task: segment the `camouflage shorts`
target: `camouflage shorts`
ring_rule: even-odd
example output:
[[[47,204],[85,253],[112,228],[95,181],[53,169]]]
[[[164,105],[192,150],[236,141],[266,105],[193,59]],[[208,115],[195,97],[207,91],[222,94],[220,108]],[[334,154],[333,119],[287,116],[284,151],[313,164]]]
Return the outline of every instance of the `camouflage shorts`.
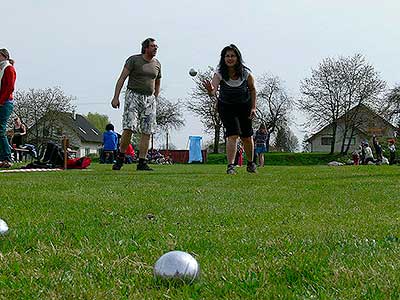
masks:
[[[150,96],[140,94],[133,91],[128,88],[125,95],[125,100],[123,118],[123,129],[128,129],[137,132],[145,134],[151,134],[155,132],[157,124],[156,121],[156,98],[154,95]]]

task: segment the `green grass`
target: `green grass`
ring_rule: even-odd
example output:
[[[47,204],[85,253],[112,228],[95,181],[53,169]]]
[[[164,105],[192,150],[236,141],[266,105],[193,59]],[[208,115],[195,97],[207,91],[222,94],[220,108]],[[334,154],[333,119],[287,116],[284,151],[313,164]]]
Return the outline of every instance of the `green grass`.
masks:
[[[297,167],[269,166],[259,170],[259,174],[247,174],[242,167],[237,176],[227,176],[223,165],[189,165],[155,166],[156,171],[151,173],[137,173],[134,165],[125,166],[120,172],[112,172],[109,165],[94,164],[87,170],[70,170],[62,172],[0,174],[0,217],[8,223],[10,230],[8,235],[0,237],[0,299],[356,299],[400,299],[400,166],[379,166],[339,167],[315,166]],[[195,256],[201,266],[201,278],[191,286],[154,281],[152,267],[160,255],[171,250],[184,250]]]
[[[264,153],[265,161],[265,165],[282,166],[294,166],[317,165],[326,165],[328,162],[336,160],[337,161],[346,162],[352,155],[347,155],[343,156],[339,154],[317,153],[294,153],[274,152]],[[223,153],[217,154],[209,153],[207,157],[207,164],[227,164],[226,155]]]

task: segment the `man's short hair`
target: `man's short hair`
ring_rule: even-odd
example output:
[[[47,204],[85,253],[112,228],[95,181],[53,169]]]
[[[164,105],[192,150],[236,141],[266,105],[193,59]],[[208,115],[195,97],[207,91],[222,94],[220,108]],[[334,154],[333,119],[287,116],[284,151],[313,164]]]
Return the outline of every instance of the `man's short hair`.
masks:
[[[155,41],[155,39],[153,38],[148,38],[144,40],[141,45],[142,46],[141,51],[142,55],[143,54],[145,53],[145,49],[149,47],[150,43]]]

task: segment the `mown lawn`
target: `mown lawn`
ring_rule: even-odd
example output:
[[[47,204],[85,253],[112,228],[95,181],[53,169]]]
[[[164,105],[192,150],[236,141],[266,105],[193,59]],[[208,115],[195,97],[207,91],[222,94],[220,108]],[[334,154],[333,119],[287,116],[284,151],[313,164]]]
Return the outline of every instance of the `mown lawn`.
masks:
[[[223,165],[189,165],[155,166],[156,171],[151,173],[137,173],[134,165],[125,166],[120,172],[110,171],[110,165],[93,164],[89,170],[75,170],[41,173],[0,173],[0,217],[8,223],[10,230],[8,235],[0,237],[0,299],[356,299],[400,299],[400,166],[293,167],[269,166],[259,170],[259,174],[247,174],[242,167],[237,176],[227,176]],[[201,264],[201,278],[192,285],[160,282],[154,280],[151,269],[160,255],[171,250],[180,250],[190,252]]]

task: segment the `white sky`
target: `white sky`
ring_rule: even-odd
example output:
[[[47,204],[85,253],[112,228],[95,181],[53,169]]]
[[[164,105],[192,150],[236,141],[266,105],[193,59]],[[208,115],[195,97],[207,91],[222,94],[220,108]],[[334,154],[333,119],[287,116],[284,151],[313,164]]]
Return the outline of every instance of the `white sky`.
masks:
[[[158,57],[162,65],[162,88],[164,96],[173,101],[177,99],[188,101],[188,93],[194,85],[187,71],[192,67],[202,69],[217,65],[221,49],[227,44],[235,43],[241,51],[247,66],[251,68],[255,76],[267,72],[280,77],[293,97],[299,97],[299,81],[310,75],[311,68],[315,68],[322,59],[329,56],[363,54],[369,63],[373,64],[390,87],[399,82],[400,61],[399,57],[400,41],[400,1],[396,0],[279,0],[184,1],[164,0],[143,1],[123,0],[71,0],[67,1],[49,0],[13,0],[7,4],[7,13],[2,13],[0,48],[7,47],[16,62],[18,75],[17,88],[22,89],[60,86],[66,94],[77,97],[76,105],[78,113],[98,112],[109,116],[117,130],[121,129],[122,110],[112,110],[110,103],[116,82],[126,58],[133,54],[139,53],[141,41],[148,37],[154,37],[160,46]],[[184,148],[189,135],[204,135],[200,121],[195,117],[185,112],[186,126],[178,132],[173,132],[171,142],[179,148]],[[303,119],[300,113],[295,111],[292,129],[301,141],[304,130],[299,124]]]

